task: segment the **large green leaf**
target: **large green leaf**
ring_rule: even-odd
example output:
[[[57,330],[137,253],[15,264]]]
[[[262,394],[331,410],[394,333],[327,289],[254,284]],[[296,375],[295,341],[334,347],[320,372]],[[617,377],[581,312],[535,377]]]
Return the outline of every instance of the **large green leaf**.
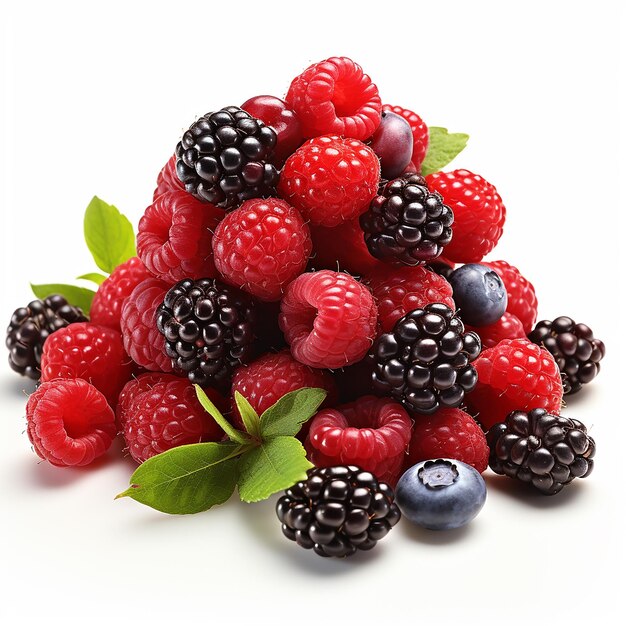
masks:
[[[84,313],[88,316],[95,292],[89,289],[68,284],[31,284],[31,288],[33,292],[38,298],[43,299],[51,295],[57,294],[63,296],[70,304],[81,308]]]
[[[324,389],[316,388],[302,388],[284,395],[261,415],[261,430],[263,438],[281,435],[295,436],[299,431],[304,423],[313,416],[326,397],[327,393]]]
[[[429,141],[428,150],[421,168],[421,174],[425,176],[432,173],[439,171],[453,160],[465,147],[470,136],[463,133],[449,133],[447,129],[439,127],[429,127]]]

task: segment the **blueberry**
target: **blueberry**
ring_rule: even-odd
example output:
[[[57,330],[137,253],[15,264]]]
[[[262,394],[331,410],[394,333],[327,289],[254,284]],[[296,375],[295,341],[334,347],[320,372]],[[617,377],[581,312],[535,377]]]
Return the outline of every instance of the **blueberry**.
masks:
[[[410,163],[413,150],[413,137],[410,125],[404,117],[386,110],[382,115],[381,122],[371,139],[371,148],[381,160],[381,172],[383,177],[389,180],[399,177]]]
[[[453,289],[453,297],[459,311],[459,315],[465,323],[475,326],[484,326],[494,323],[500,319],[506,310],[507,304],[507,296],[506,289],[499,275],[489,267],[479,264],[466,264],[453,271],[448,279]]]
[[[438,459],[420,462],[409,469],[401,476],[396,488],[396,502],[404,516],[416,525],[433,530],[447,530],[461,527],[471,521],[479,512],[483,506],[486,498],[486,487],[483,478],[476,469],[460,461],[449,459]]]

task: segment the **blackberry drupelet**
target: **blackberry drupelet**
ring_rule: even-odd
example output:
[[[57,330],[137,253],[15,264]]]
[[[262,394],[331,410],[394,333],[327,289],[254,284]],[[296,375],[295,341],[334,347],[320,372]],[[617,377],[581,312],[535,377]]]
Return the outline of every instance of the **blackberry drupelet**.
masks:
[[[584,478],[590,474],[594,464],[593,459],[596,447],[593,439],[588,435],[585,425],[576,420],[550,414],[544,409],[537,408],[528,412],[514,411],[509,414],[504,422],[494,424],[486,435],[490,448],[489,465],[494,472],[532,484],[537,489],[547,495],[555,494],[577,477]]]
[[[433,414],[441,407],[459,407],[466,394],[474,389],[477,382],[477,372],[471,364],[481,352],[481,341],[475,332],[465,332],[463,323],[446,304],[434,303],[410,312],[398,321],[391,332],[380,334],[369,355],[374,360],[374,370],[372,375],[373,387],[377,393],[390,396],[403,404],[411,412],[421,414]]]
[[[578,392],[584,384],[591,382],[600,371],[600,362],[605,355],[605,346],[601,340],[594,338],[592,330],[586,324],[577,324],[570,318],[566,316],[559,316],[552,321],[547,320],[539,321],[528,337],[531,341],[546,348],[554,357],[560,369],[563,380],[564,394],[572,394]]]
[[[72,323],[88,321],[81,309],[68,304],[65,298],[59,295],[52,295],[42,300],[34,300],[25,307],[18,308],[13,314],[7,330],[6,345],[10,352],[9,357],[9,364],[12,369],[22,375],[38,381],[41,375],[40,364],[43,345],[49,335],[58,330]]]
[[[437,258],[442,252],[445,245],[451,242],[454,217],[451,209],[443,203],[441,196],[428,190],[424,178],[417,174],[409,174],[388,182],[380,194],[371,201],[369,209],[360,216],[360,224],[365,234],[365,240],[370,253],[375,257],[394,264],[419,265]]]
[[[176,149],[176,172],[186,190],[200,200],[228,209],[234,207],[247,199],[272,195],[278,179],[278,172],[272,161],[272,153],[278,138],[274,130],[238,107],[230,106],[201,117],[185,132]]]
[[[255,343],[257,336],[257,303],[247,294],[213,279],[192,280],[187,278],[173,286],[166,294],[162,305],[157,309],[156,318],[157,328],[165,337],[167,355],[171,358],[173,367],[178,370],[186,372],[190,381],[203,386],[226,387],[235,368],[254,357]]]
[[[426,264],[426,267],[435,273],[447,280],[452,272],[454,271],[454,267],[453,267],[447,263],[439,261],[431,261]]]
[[[344,557],[353,555],[357,550],[371,550],[400,519],[401,513],[394,501],[394,491],[385,483],[380,483],[374,475],[355,466],[335,466],[309,470],[307,479],[291,487],[277,502],[276,511],[286,537],[306,549],[312,549],[319,555],[325,557]]]

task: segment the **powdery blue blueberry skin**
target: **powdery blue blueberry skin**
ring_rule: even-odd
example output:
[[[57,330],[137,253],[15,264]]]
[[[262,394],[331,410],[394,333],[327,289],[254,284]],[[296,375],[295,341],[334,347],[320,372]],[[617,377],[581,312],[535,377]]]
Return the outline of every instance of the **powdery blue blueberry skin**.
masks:
[[[480,473],[471,466],[454,459],[435,459],[421,462],[413,466],[402,475],[396,487],[396,501],[404,517],[418,526],[433,530],[448,530],[462,527],[471,521],[481,511],[486,499],[486,484]]]
[[[458,268],[451,273],[448,279],[453,289],[453,297],[459,311],[459,315],[464,322],[473,326],[486,326],[499,320],[507,309],[507,294],[506,289],[499,275],[489,267],[479,264],[467,264]]]

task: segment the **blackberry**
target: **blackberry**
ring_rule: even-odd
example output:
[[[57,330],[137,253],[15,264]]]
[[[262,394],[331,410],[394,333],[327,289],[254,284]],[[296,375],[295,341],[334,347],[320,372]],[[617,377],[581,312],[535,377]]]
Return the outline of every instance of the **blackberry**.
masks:
[[[250,198],[271,196],[278,181],[278,172],[272,161],[272,152],[277,140],[276,131],[237,106],[229,106],[201,117],[184,133],[176,148],[176,172],[186,190],[200,200],[228,209]]]
[[[454,267],[445,262],[437,261],[432,261],[428,263],[425,266],[435,273],[441,276],[448,281],[450,275],[454,271]]]
[[[178,283],[168,291],[156,314],[157,329],[165,336],[167,355],[171,358],[174,369],[186,372],[189,380],[202,386],[209,385],[224,389],[229,383],[233,369],[253,358],[257,333],[257,310],[255,301],[246,294],[214,279],[186,280]]]
[[[41,374],[40,369],[40,364],[43,345],[49,335],[58,330],[72,323],[88,321],[82,310],[69,304],[65,298],[60,295],[50,295],[42,301],[38,299],[31,302],[25,307],[17,308],[12,316],[7,330],[6,345],[9,350],[9,364],[12,369],[22,375],[34,380],[39,380]]]
[[[413,266],[433,260],[440,255],[445,245],[451,241],[452,235],[453,212],[444,202],[438,193],[429,191],[424,178],[417,174],[409,174],[388,182],[381,193],[373,199],[368,210],[360,216],[360,225],[365,234],[365,240],[370,253],[375,257],[388,262]]]
[[[400,519],[401,513],[394,501],[394,492],[388,484],[379,482],[375,476],[354,466],[335,466],[309,470],[307,479],[291,487],[277,502],[276,511],[286,537],[306,549],[312,549],[319,555],[325,557],[344,557],[353,555],[357,550],[371,550]]]
[[[477,372],[471,364],[481,352],[481,341],[475,332],[465,332],[463,323],[446,304],[432,303],[421,309],[414,310],[398,320],[391,332],[381,334],[373,345],[370,355],[374,362],[374,370],[372,374],[373,387],[376,392],[390,396],[400,402],[410,411],[421,414],[434,414],[439,407],[460,407],[466,393],[474,389],[477,382]]]
[[[591,382],[600,371],[600,361],[605,355],[605,346],[601,340],[594,338],[592,330],[584,324],[577,324],[570,318],[566,316],[560,316],[552,321],[546,320],[538,322],[535,327],[528,336],[529,340],[546,348],[554,357],[562,374],[564,394],[572,394],[578,392],[584,384]]]
[[[577,477],[584,478],[590,474],[594,464],[593,459],[596,447],[593,439],[588,435],[585,425],[576,420],[550,414],[544,409],[537,408],[528,412],[514,411],[509,414],[504,422],[495,424],[486,435],[491,450],[489,464],[494,472],[532,484],[535,488],[547,495],[555,494]]]

